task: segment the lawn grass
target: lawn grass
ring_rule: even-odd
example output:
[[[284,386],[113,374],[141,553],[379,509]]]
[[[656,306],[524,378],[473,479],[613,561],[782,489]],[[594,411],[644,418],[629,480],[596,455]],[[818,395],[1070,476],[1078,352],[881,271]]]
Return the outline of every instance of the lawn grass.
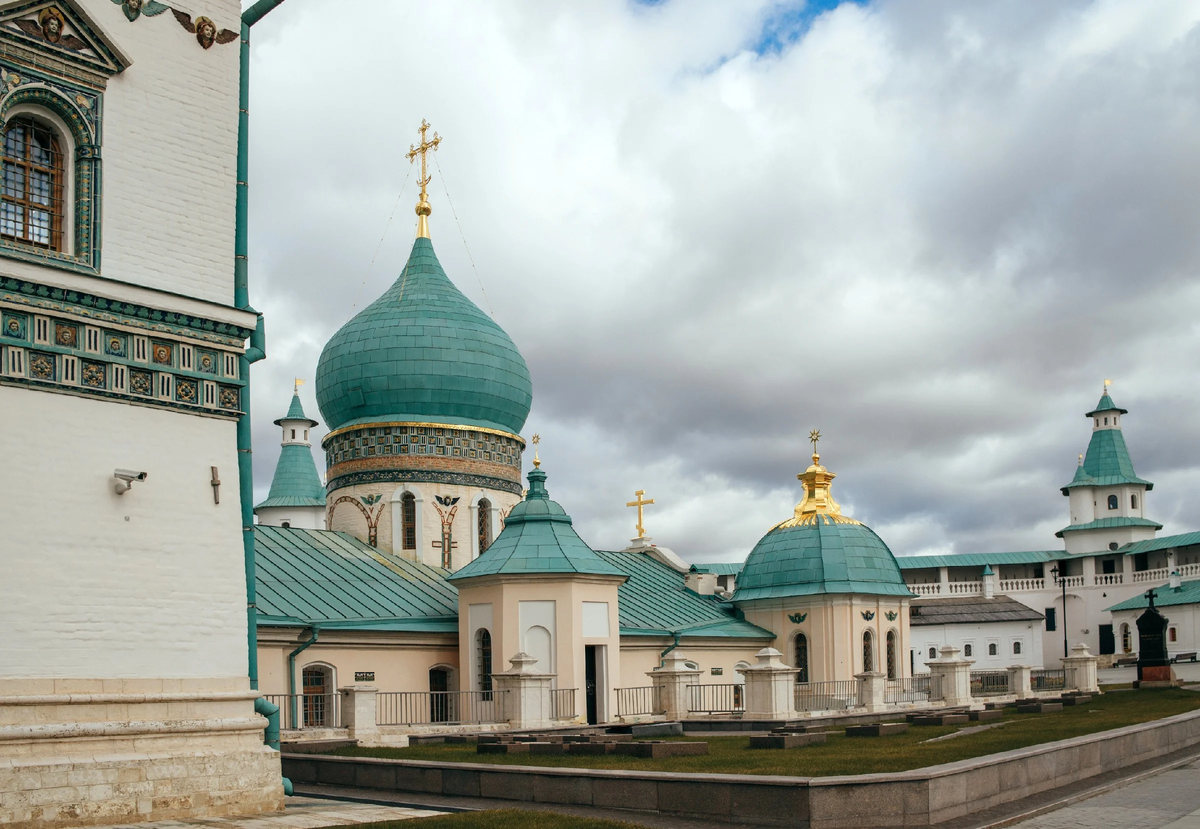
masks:
[[[488,810],[441,815],[431,817],[353,825],[353,829],[420,829],[425,826],[434,829],[543,829],[644,829],[640,825],[626,822],[577,817],[550,812],[525,811],[507,809],[503,810]]]
[[[952,762],[1092,733],[1176,715],[1200,708],[1200,693],[1176,688],[1117,693],[1094,697],[1090,703],[1047,714],[1017,714],[1006,708],[1002,726],[929,744],[931,738],[959,731],[958,727],[914,727],[904,734],[876,738],[850,737],[832,733],[826,744],[788,750],[751,750],[746,736],[708,737],[709,755],[660,759],[636,758],[623,755],[579,756],[543,755],[479,755],[470,744],[431,745],[406,748],[371,748],[349,747],[335,751],[338,755],[351,756],[512,765],[707,773],[813,776],[895,772]]]

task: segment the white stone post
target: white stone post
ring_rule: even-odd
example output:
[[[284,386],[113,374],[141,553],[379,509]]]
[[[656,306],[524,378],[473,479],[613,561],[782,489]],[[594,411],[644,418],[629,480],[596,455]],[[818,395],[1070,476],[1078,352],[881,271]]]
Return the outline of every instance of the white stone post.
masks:
[[[745,677],[745,705],[744,720],[774,720],[795,718],[794,701],[794,691],[795,677],[799,671],[784,664],[781,660],[782,654],[776,649],[768,647],[756,653],[758,664],[737,671]]]
[[[960,649],[945,644],[940,650],[941,658],[925,662],[936,679],[941,700],[947,706],[962,706],[971,704],[972,700],[970,690],[970,667],[975,661],[959,658]]]
[[[377,722],[377,688],[369,685],[352,685],[339,689],[341,709],[341,725],[348,729],[350,738],[362,744],[368,744],[377,740],[379,733]]]
[[[679,720],[686,719],[690,713],[687,686],[698,684],[697,679],[702,672],[687,668],[685,657],[677,650],[671,652],[664,657],[662,666],[647,673],[658,696],[658,705],[664,712],[667,720]]]
[[[883,710],[886,706],[886,698],[887,678],[884,672],[871,671],[854,675],[857,681],[858,701],[859,706],[871,712]]]
[[[1014,665],[1007,668],[1008,673],[1009,691],[1019,699],[1028,699],[1032,697],[1032,690],[1031,667],[1026,665]]]
[[[1070,649],[1072,655],[1063,659],[1065,675],[1065,688],[1083,693],[1098,693],[1097,669],[1098,657],[1090,654],[1085,643],[1078,643]]]
[[[500,717],[514,728],[521,729],[550,727],[553,723],[551,699],[551,685],[556,675],[535,672],[532,667],[538,660],[527,653],[519,652],[510,659],[511,669],[505,672],[493,674],[494,688],[499,695]]]

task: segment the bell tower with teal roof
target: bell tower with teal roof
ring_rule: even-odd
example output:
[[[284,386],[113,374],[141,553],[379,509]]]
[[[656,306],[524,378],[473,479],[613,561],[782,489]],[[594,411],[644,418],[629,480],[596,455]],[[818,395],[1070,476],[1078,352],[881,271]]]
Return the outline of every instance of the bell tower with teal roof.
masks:
[[[1055,534],[1065,542],[1067,552],[1071,554],[1115,550],[1128,543],[1151,539],[1163,525],[1145,518],[1145,494],[1153,488],[1153,483],[1136,475],[1122,432],[1121,419],[1128,412],[1115,404],[1109,393],[1110,381],[1106,381],[1102,396],[1096,408],[1085,415],[1092,420],[1092,435],[1085,455],[1081,455],[1073,480],[1060,491],[1069,498],[1070,524]]]
[[[325,529],[326,494],[312,455],[309,433],[319,423],[305,415],[298,391],[301,380],[297,380],[289,409],[285,415],[273,422],[282,429],[282,447],[267,499],[254,507],[260,524],[308,529]]]
[[[332,335],[320,356],[316,377],[317,402],[330,431],[323,441],[326,457],[329,529],[347,531],[367,543],[433,566],[453,571],[478,557],[500,533],[505,515],[520,501],[523,440],[520,436],[532,403],[532,384],[526,363],[508,334],[454,285],[439,262],[430,237],[427,157],[443,140],[422,122],[420,144],[410,148],[409,160],[420,159],[417,233],[408,260],[389,289]]]

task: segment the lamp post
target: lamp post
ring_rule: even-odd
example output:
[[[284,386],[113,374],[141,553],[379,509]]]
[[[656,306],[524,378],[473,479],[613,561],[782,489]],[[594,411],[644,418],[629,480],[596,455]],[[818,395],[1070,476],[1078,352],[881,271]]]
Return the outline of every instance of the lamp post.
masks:
[[[1069,655],[1068,646],[1066,600],[1065,565],[1061,571],[1057,563],[1052,567],[1051,572],[1056,582],[1060,583],[1062,590],[1062,607],[1063,611],[1062,618],[1063,640],[1063,655],[1065,659]]]

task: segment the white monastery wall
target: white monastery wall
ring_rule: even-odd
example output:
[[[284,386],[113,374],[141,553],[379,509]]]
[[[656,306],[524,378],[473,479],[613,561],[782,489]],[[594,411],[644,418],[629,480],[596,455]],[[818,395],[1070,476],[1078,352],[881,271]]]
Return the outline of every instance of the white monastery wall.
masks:
[[[1012,665],[1025,665],[1037,668],[1043,667],[1043,638],[1041,634],[1042,622],[1013,621],[971,624],[924,625],[911,627],[912,649],[910,658],[914,673],[928,673],[925,662],[940,657],[940,648],[946,644],[960,649],[962,657],[974,660],[973,670],[1003,670]],[[966,655],[966,645],[970,645],[971,655]],[[1014,646],[1020,643],[1020,653],[1016,653]],[[994,656],[990,650],[992,644],[997,648]],[[929,656],[932,648],[935,652],[934,656]]]
[[[6,487],[4,531],[0,538],[0,630],[0,677],[239,677],[245,684],[246,662],[245,592],[237,480],[235,423],[106,401],[0,386],[0,416],[21,437],[7,442],[6,457],[11,474]],[[146,471],[149,478],[121,496],[114,492],[113,470],[118,468]],[[220,503],[214,505],[210,466],[217,466],[222,480]]]

